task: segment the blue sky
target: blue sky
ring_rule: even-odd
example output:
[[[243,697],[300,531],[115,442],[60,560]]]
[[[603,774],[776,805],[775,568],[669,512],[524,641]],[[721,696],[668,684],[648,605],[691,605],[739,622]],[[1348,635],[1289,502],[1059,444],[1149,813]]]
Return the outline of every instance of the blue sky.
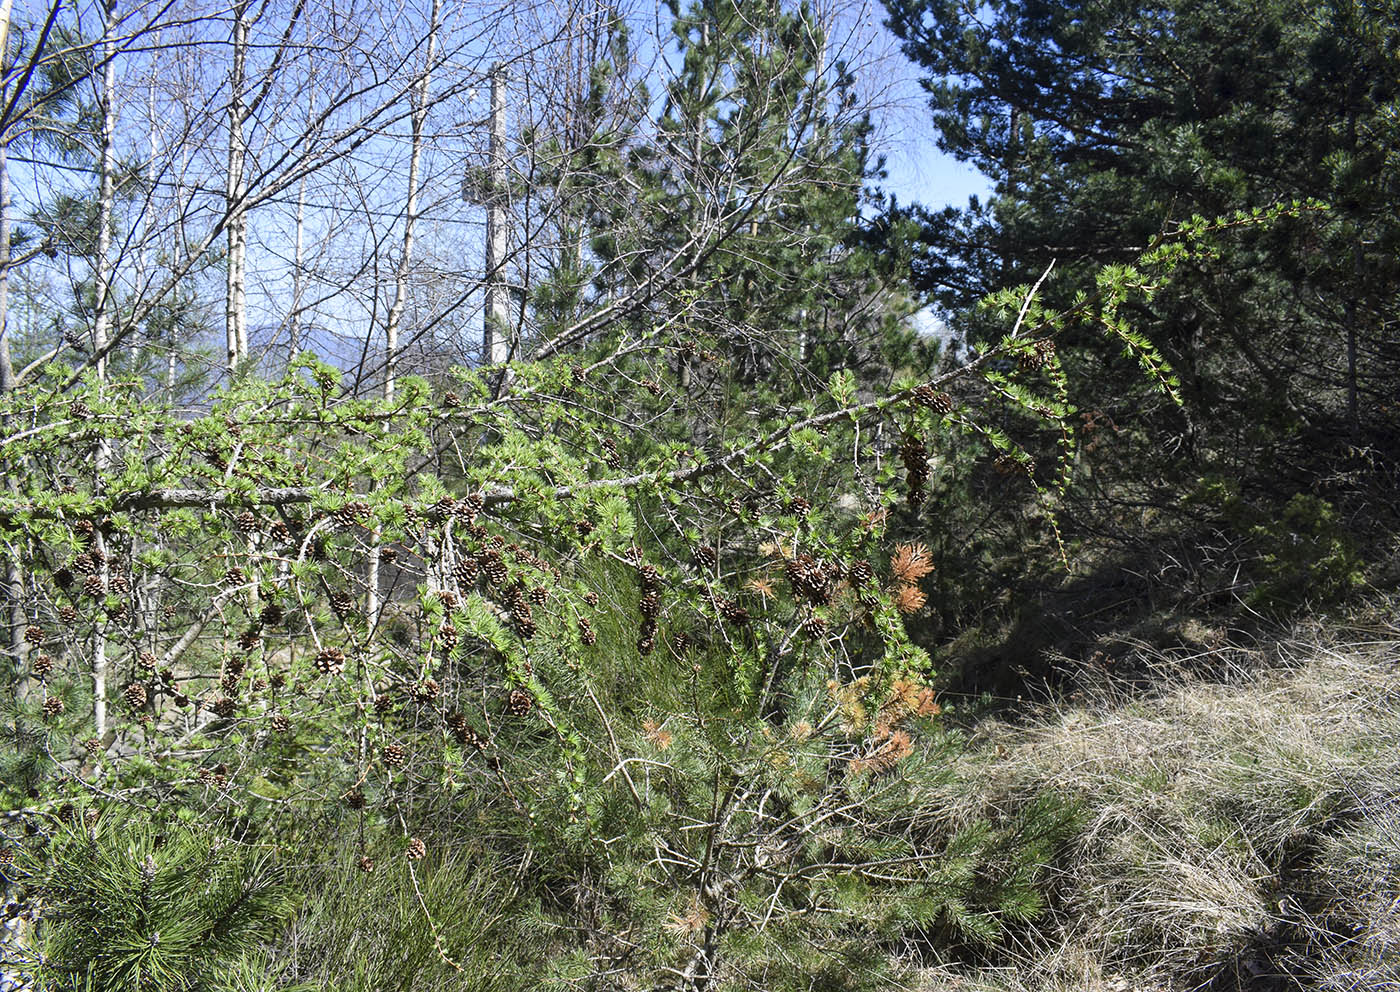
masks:
[[[888,179],[881,185],[895,195],[901,204],[918,202],[935,209],[948,205],[965,206],[969,196],[974,195],[985,198],[991,188],[989,180],[969,164],[957,161],[954,157],[939,151],[931,139],[917,147],[900,147],[890,154],[886,164]]]

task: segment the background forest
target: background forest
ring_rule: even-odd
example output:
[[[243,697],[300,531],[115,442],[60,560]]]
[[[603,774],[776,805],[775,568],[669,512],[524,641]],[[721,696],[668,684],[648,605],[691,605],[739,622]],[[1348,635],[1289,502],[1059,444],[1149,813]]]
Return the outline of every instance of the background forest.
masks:
[[[1400,670],[1394,602],[1400,570],[1400,7],[1392,0],[1204,3],[700,0],[654,8],[563,0],[489,7],[428,0],[4,1],[0,8],[0,548],[4,561],[0,725],[1,988],[30,990],[1169,990],[1400,989]],[[938,191],[901,203],[883,156],[934,148],[985,175],[990,192],[949,207]]]

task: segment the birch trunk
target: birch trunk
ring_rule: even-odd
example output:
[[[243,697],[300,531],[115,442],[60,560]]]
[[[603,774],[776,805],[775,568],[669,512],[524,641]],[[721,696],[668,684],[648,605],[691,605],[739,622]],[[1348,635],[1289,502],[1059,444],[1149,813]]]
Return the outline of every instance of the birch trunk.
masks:
[[[406,298],[418,212],[419,176],[432,67],[441,10],[441,0],[433,0],[424,68],[412,95],[413,103],[411,114],[411,144],[404,230],[395,280],[395,295],[386,319],[386,351],[383,395],[386,403],[392,403],[395,395],[400,329]],[[381,558],[377,531],[369,555],[367,570],[366,615],[371,630],[377,623],[381,606],[379,592]]]
[[[225,308],[227,364],[230,376],[248,353],[246,321],[246,240],[247,222],[244,202],[247,194],[245,174],[246,146],[243,130],[246,114],[244,99],[245,67],[248,43],[247,0],[237,0],[233,6],[232,63],[230,79],[229,128],[226,195],[227,233],[226,304]]]
[[[115,195],[116,160],[114,147],[116,114],[115,93],[115,59],[116,3],[109,0],[106,10],[107,17],[103,45],[103,70],[100,100],[101,120],[101,149],[97,256],[94,261],[95,309],[93,328],[93,354],[101,357],[94,363],[99,390],[104,389],[107,373],[106,351],[111,334],[110,316],[113,268],[110,258]],[[103,739],[107,724],[107,704],[106,621],[99,612],[92,640],[93,713],[96,737]],[[104,437],[98,441],[94,455],[94,495],[100,495],[104,474],[110,467],[112,456],[110,441]],[[110,572],[103,534],[99,526],[94,532],[94,546],[101,554],[100,578],[103,590],[107,588]]]

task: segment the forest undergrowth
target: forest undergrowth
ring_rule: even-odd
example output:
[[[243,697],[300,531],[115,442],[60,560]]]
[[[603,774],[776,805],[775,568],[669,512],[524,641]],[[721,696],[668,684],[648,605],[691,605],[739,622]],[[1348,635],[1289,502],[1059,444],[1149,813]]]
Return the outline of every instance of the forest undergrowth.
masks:
[[[1400,766],[1400,633],[1390,604],[1357,623],[1312,619],[1271,641],[1164,650],[1140,642],[1082,672],[1073,695],[973,725],[945,798],[952,815],[970,822],[1019,808],[1031,797],[1052,793],[1073,804],[1077,822],[1055,858],[1045,914],[1014,931],[979,967],[968,960],[941,963],[925,973],[923,988],[1022,990],[1376,990],[1400,988]],[[1115,676],[1118,664],[1151,678]]]

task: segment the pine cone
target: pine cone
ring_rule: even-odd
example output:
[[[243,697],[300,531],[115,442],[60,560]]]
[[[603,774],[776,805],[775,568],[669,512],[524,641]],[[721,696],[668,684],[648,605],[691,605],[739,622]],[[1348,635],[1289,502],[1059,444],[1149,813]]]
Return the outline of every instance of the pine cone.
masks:
[[[922,489],[929,479],[928,453],[923,441],[915,435],[909,434],[904,439],[899,450],[906,470],[907,500],[911,507],[918,507],[923,501]]]
[[[588,591],[583,596],[584,602],[590,606],[596,607],[599,601],[599,596],[597,592],[593,591]]]
[[[499,552],[493,549],[489,549],[481,555],[480,561],[481,569],[491,585],[500,585],[506,581],[508,574],[507,567]]]
[[[345,668],[345,656],[343,651],[337,648],[327,648],[319,651],[315,660],[316,667],[321,674],[335,676],[342,674]]]
[[[825,565],[819,562],[809,554],[803,553],[787,562],[785,569],[788,580],[795,594],[817,605],[829,602],[831,595],[831,572]]]
[[[405,764],[407,756],[406,751],[403,746],[396,743],[391,743],[384,747],[382,753],[382,760],[386,767],[391,768],[397,768],[401,767]]]
[[[852,585],[859,586],[871,581],[875,575],[873,569],[868,560],[861,559],[852,563],[848,570],[848,578]]]
[[[474,524],[477,518],[484,508],[485,502],[485,495],[480,492],[474,492],[465,497],[458,506],[456,515],[468,525]]]
[[[33,658],[31,662],[31,670],[34,675],[42,680],[46,678],[52,672],[54,665],[54,659],[49,655],[45,653],[40,653]]]
[[[103,753],[104,749],[100,738],[93,737],[86,740],[83,745],[86,752],[90,758],[96,759]]]
[[[824,637],[826,633],[827,627],[826,621],[821,617],[813,614],[806,617],[803,621],[800,626],[801,631],[806,635],[815,639]]]
[[[464,724],[463,728],[457,735],[460,742],[465,746],[470,746],[479,751],[483,751],[489,745],[489,740],[483,735],[470,726]]]
[[[361,501],[349,501],[332,511],[331,516],[337,526],[343,529],[347,529],[359,523],[370,515],[371,509],[368,503]]]
[[[372,858],[367,855],[363,855],[358,862],[358,866],[360,871],[365,874],[372,874],[375,868],[375,864]]]
[[[529,592],[529,600],[533,605],[540,606],[545,605],[548,601],[550,594],[548,589],[542,586],[535,586]]]
[[[292,724],[289,718],[283,714],[279,713],[274,713],[270,719],[269,724],[272,731],[279,734],[287,734],[292,728]]]
[[[523,716],[529,713],[533,705],[533,701],[529,693],[521,689],[513,689],[509,694],[507,702],[507,712],[514,716]]]
[[[717,596],[714,600],[714,606],[723,619],[740,627],[746,626],[752,619],[747,609],[733,600]]]
[[[45,718],[52,718],[62,714],[65,709],[65,705],[62,699],[57,696],[48,696],[42,705],[42,712]]]
[[[136,709],[140,709],[145,706],[148,700],[148,693],[146,687],[140,683],[133,682],[127,685],[123,694],[126,701],[131,708]]]
[[[360,787],[356,786],[351,789],[344,797],[347,806],[353,810],[359,810],[365,808],[366,804],[366,798],[364,793]]]
[[[415,837],[410,839],[405,854],[406,859],[410,861],[417,861],[422,859],[426,854],[426,845],[424,841],[419,838]]]
[[[251,533],[257,530],[258,524],[257,516],[251,510],[246,510],[239,513],[236,518],[236,525],[239,530],[244,533]]]
[[[450,651],[455,647],[458,642],[458,632],[455,626],[449,621],[444,621],[437,632],[438,640],[444,650]]]
[[[439,684],[431,677],[416,684],[413,690],[413,698],[420,704],[430,703],[438,697],[440,690]]]
[[[32,644],[41,644],[45,639],[45,632],[43,627],[37,624],[31,624],[26,627],[25,636],[26,642]]]
[[[480,569],[477,559],[469,555],[462,555],[453,566],[453,576],[461,587],[470,587],[475,585]]]
[[[216,715],[222,718],[227,719],[232,718],[236,712],[237,704],[235,699],[226,696],[222,696],[215,699],[211,706],[211,708]]]

